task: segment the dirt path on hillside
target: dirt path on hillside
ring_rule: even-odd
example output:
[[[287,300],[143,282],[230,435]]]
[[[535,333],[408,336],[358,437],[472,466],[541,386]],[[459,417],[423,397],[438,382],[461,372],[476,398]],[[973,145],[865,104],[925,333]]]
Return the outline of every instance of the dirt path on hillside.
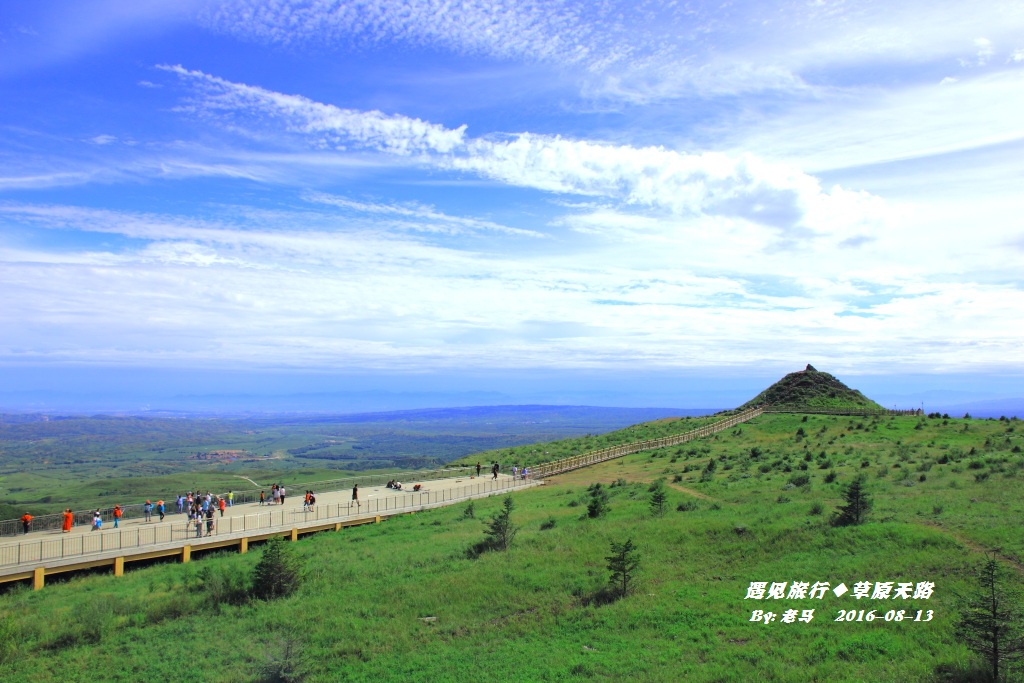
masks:
[[[720,503],[721,501],[693,489],[681,486],[674,483],[668,483],[669,487],[697,498],[711,502]]]
[[[1024,574],[1024,565],[1016,559],[991,550],[964,536],[959,533],[949,529],[934,521],[920,521],[919,523],[936,530],[943,534],[948,536],[969,549],[985,556],[991,552],[997,558],[1009,564],[1020,574]]]
[[[233,475],[239,478],[243,479],[253,484],[256,488],[260,488],[260,485],[256,482],[249,478],[241,475]]]

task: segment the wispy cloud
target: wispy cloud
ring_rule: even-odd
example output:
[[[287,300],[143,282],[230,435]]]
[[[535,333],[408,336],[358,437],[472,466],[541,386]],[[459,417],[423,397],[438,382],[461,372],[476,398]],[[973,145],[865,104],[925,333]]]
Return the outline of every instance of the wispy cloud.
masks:
[[[822,79],[828,70],[847,71],[857,65],[884,62],[911,65],[959,58],[983,65],[993,56],[992,47],[1004,38],[1015,39],[1024,24],[1024,12],[1011,3],[980,9],[954,0],[936,2],[798,3],[680,4],[648,1],[591,3],[578,0],[509,3],[486,0],[363,0],[359,2],[282,0],[270,6],[257,0],[213,4],[199,14],[202,22],[211,28],[258,41],[289,46],[312,45],[334,49],[355,45],[364,48],[392,44],[445,50],[458,55],[483,55],[500,60],[535,61],[578,72],[582,87],[592,95],[640,102],[691,94],[724,95],[775,90],[797,94],[833,85]]]
[[[428,226],[454,234],[481,231],[494,232],[527,237],[544,237],[544,234],[536,231],[510,227],[484,220],[448,215],[431,207],[416,204],[410,205],[387,204],[360,202],[345,198],[322,193],[308,193],[305,198],[310,201],[362,213],[395,216],[412,219],[422,226]]]
[[[422,163],[458,171],[468,171],[514,185],[554,192],[615,198],[626,203],[666,209],[681,214],[713,214],[737,217],[796,236],[838,233],[844,234],[850,229],[873,229],[884,216],[884,205],[878,198],[837,188],[827,190],[814,178],[790,166],[768,163],[747,154],[732,157],[719,153],[686,154],[659,147],[642,148],[528,133],[473,138],[466,135],[466,126],[452,129],[408,117],[345,109],[226,80],[180,67],[164,67],[196,86],[196,96],[190,101],[189,111],[232,117],[247,117],[251,126],[267,114],[274,115],[284,129],[306,135],[310,145],[337,147],[355,145],[401,156],[415,154]]]

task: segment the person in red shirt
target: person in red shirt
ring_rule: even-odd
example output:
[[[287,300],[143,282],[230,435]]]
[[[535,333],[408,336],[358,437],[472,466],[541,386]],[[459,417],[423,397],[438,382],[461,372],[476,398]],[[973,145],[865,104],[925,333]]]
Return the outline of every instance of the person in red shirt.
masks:
[[[220,516],[223,517],[225,509],[226,509],[226,499],[222,497],[220,498],[219,499],[219,504]]]
[[[23,530],[25,534],[29,533],[31,524],[33,517],[32,515],[26,512],[20,519],[21,519],[23,526]]]
[[[113,509],[114,528],[119,528],[119,521],[123,515],[123,511],[119,505],[115,505]]]
[[[67,508],[63,514],[63,522],[62,533],[70,533],[73,523],[73,518],[74,516],[70,508]]]

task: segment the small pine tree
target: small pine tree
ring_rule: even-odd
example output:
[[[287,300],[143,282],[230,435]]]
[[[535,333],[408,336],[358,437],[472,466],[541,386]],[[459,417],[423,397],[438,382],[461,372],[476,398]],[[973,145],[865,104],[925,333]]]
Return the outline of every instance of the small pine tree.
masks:
[[[301,580],[301,562],[294,554],[293,549],[280,537],[273,537],[268,542],[261,558],[253,570],[252,579],[252,594],[255,598],[268,600],[290,595],[299,587]]]
[[[511,520],[511,513],[514,508],[514,504],[511,494],[504,499],[502,510],[488,521],[485,531],[487,538],[485,542],[489,549],[506,551],[511,545],[518,530]]]
[[[639,553],[630,538],[624,543],[611,542],[611,555],[605,558],[608,562],[607,568],[611,573],[609,584],[610,591],[617,598],[626,597],[634,587],[640,562]]]
[[[595,483],[589,487],[590,499],[587,505],[588,517],[593,518],[598,518],[604,515],[608,512],[609,508],[607,503],[608,499],[608,494],[600,483]]]
[[[667,495],[663,487],[658,486],[651,494],[650,501],[651,512],[655,516],[661,516],[664,514],[667,501]]]
[[[838,514],[835,521],[836,526],[858,525],[863,523],[872,506],[872,501],[866,490],[863,477],[857,477],[847,486],[843,494],[846,505],[838,507]]]
[[[1004,679],[1009,665],[1020,659],[1024,653],[1024,639],[1021,628],[1022,615],[1019,589],[1013,586],[1006,572],[991,556],[979,570],[977,576],[977,587],[974,593],[963,600],[961,615],[956,625],[956,633],[970,649],[984,658],[993,682]]]
[[[712,457],[708,462],[701,475],[700,481],[703,482],[711,481],[717,466],[715,461]]]

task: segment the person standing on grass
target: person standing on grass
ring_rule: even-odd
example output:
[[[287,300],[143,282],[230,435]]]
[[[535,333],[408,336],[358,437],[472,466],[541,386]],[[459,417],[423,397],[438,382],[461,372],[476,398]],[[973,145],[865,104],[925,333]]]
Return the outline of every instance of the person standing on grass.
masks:
[[[62,533],[70,533],[73,523],[74,516],[70,508],[67,508],[63,514],[63,520]]]
[[[144,518],[146,522],[152,522],[152,510],[153,506],[150,500],[147,500],[143,506]]]
[[[20,518],[23,526],[23,533],[25,534],[29,533],[33,516],[27,512]]]
[[[361,504],[358,498],[358,484],[354,484],[352,492],[352,501],[357,504],[357,508],[361,508]]]
[[[119,528],[119,521],[122,516],[123,512],[119,505],[115,505],[112,512],[114,521],[114,528]]]

